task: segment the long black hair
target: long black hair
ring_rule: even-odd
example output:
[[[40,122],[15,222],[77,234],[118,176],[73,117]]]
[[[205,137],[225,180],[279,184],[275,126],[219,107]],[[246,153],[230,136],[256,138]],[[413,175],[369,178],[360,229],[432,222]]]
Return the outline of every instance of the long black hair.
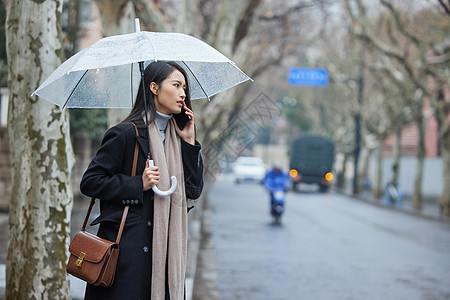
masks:
[[[157,61],[149,64],[144,71],[144,83],[147,102],[147,106],[150,112],[150,118],[149,123],[151,123],[155,120],[156,114],[156,106],[154,100],[154,96],[150,89],[150,84],[153,82],[160,86],[165,79],[166,79],[176,70],[180,71],[184,76],[186,83],[186,88],[185,92],[186,96],[184,101],[187,107],[191,109],[191,105],[190,96],[187,73],[180,65],[172,61]],[[142,78],[141,81],[134,106],[130,113],[121,123],[138,122],[142,120],[142,113],[145,109],[144,98],[144,92],[142,86]]]

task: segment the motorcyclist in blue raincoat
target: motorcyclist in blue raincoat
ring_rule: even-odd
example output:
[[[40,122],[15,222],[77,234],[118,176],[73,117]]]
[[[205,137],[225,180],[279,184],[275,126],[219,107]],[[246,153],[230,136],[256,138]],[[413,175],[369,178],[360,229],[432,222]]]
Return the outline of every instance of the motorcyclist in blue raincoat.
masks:
[[[291,179],[288,173],[283,171],[281,165],[280,161],[275,161],[272,169],[267,172],[264,179],[264,184],[267,189],[270,193],[271,197],[270,198],[270,207],[272,211],[274,204],[274,193],[281,190],[286,192],[291,181]]]

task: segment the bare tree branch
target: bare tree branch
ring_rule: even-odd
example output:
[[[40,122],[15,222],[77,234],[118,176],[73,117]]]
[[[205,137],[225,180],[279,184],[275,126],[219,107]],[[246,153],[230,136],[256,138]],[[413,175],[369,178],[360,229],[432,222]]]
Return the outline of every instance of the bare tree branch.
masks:
[[[450,0],[449,0],[447,4],[446,3],[445,4],[443,0],[438,0],[439,4],[443,7],[445,12],[450,16]]]
[[[338,2],[335,0],[311,0],[313,1],[298,4],[289,8],[284,12],[280,14],[274,14],[270,13],[263,15],[259,16],[259,20],[264,21],[280,21],[284,22],[285,21],[292,15],[298,14],[299,11],[312,8],[315,7],[324,7],[328,5],[330,5],[335,2]]]
[[[407,29],[405,25],[404,21],[401,20],[401,18],[400,14],[397,9],[396,10],[390,1],[383,0],[379,0],[384,6],[388,8],[392,15],[397,25],[397,27],[402,34],[407,37],[418,47],[419,47],[421,43],[420,43],[419,39],[408,30]]]
[[[428,96],[432,99],[436,100],[435,96],[426,85],[421,76],[418,76],[415,71],[417,68],[410,62],[406,53],[396,47],[392,47],[379,39],[370,31],[366,28],[365,23],[354,28],[354,32],[356,36],[372,45],[378,50],[386,55],[395,59],[402,65],[413,83],[419,88],[423,90],[427,96]],[[379,0],[388,7],[389,7],[391,12],[394,16],[399,31],[410,39],[417,48],[419,52],[424,74],[429,74],[439,80],[440,76],[436,71],[427,64],[424,52],[423,47],[418,38],[406,30],[404,25],[401,21],[398,13],[392,5],[385,0]],[[361,4],[361,0],[357,1]]]

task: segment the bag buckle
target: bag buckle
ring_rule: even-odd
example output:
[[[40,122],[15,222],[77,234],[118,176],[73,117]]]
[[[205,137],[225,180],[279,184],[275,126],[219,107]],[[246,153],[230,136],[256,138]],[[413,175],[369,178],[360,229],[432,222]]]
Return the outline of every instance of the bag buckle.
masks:
[[[75,263],[75,265],[81,268],[83,264],[83,261],[86,255],[86,253],[82,252],[81,252],[78,258]]]

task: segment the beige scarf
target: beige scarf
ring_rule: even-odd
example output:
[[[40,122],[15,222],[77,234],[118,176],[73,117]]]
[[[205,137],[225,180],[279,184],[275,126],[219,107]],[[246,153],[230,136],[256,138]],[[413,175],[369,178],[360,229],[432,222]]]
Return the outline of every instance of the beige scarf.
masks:
[[[158,188],[161,190],[166,190],[170,188],[171,183],[170,176],[176,176],[178,183],[177,187],[174,193],[165,197],[155,194],[154,198],[153,245],[151,296],[151,300],[165,300],[166,283],[166,260],[168,271],[167,269],[170,298],[172,300],[182,300],[184,297],[184,288],[187,242],[187,214],[185,188],[180,138],[176,132],[172,120],[169,120],[166,130],[165,146],[164,150],[159,130],[155,121],[149,125],[149,135],[152,159],[154,160],[154,165],[159,167],[160,177]]]

